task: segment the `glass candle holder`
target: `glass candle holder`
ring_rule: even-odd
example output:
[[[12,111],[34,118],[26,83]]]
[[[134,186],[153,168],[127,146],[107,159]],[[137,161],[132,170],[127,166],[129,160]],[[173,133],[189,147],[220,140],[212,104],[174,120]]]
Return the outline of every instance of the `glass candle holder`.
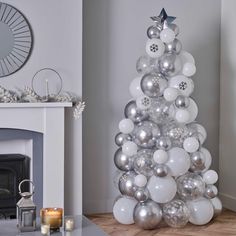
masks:
[[[41,224],[45,224],[50,225],[50,230],[54,231],[58,231],[62,225],[63,208],[42,208],[40,212],[41,222]]]
[[[69,232],[74,230],[75,222],[74,223],[74,218],[72,217],[66,217],[64,220],[64,229],[65,231],[69,231]]]
[[[41,224],[41,234],[45,236],[49,236],[50,234],[50,225],[46,224]]]

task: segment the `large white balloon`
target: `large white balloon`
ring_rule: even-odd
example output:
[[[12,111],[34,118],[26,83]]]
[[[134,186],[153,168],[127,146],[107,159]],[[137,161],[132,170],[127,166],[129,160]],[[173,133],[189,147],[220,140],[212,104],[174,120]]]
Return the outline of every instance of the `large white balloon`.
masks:
[[[153,38],[151,39],[149,39],[146,44],[146,52],[150,57],[155,58],[162,56],[165,50],[165,46],[163,42],[159,39]]]
[[[168,154],[169,158],[166,164],[169,167],[171,175],[176,177],[182,175],[186,173],[190,167],[190,163],[191,165],[189,154],[183,149],[178,147],[174,147],[168,151]]]
[[[176,109],[175,118],[177,122],[184,124],[184,123],[188,123],[188,122],[190,118],[190,114],[188,110],[184,109]]]
[[[141,89],[140,85],[141,79],[143,77],[138,77],[134,79],[133,79],[131,83],[130,82],[129,90],[132,97],[136,99],[137,98],[144,95]]]
[[[189,221],[193,224],[198,225],[202,225],[206,224],[212,219],[214,212],[212,204],[209,199],[204,198],[200,198],[195,200],[189,201],[188,200],[187,205],[190,211],[190,217]]]
[[[151,199],[156,202],[159,203],[166,203],[170,201],[174,198],[177,191],[177,186],[175,181],[172,177],[168,176],[164,177],[160,177],[152,176],[149,180],[147,186],[147,188],[150,194]]]
[[[133,214],[134,209],[137,203],[137,201],[133,199],[125,197],[120,197],[115,203],[113,207],[113,213],[114,217],[119,223],[124,224],[132,224],[134,223]]]
[[[134,124],[132,120],[130,119],[122,119],[119,124],[119,128],[120,132],[125,133],[123,134],[128,134],[132,132],[134,128]]]
[[[198,107],[194,100],[191,98],[189,98],[190,102],[189,106],[185,109],[189,112],[190,116],[190,117],[187,123],[189,123],[193,122],[196,118],[198,114]]]
[[[196,71],[196,66],[192,63],[187,62],[187,64],[186,62],[183,66],[182,72],[185,76],[190,77],[194,75]]]
[[[213,206],[214,212],[214,217],[217,217],[222,211],[222,204],[221,200],[217,197],[216,197],[212,199],[210,199],[210,200]]]
[[[168,84],[168,86],[174,88],[178,89],[181,94],[185,96],[190,96],[194,89],[194,84],[192,80],[192,79],[185,77],[187,76],[182,75],[178,75],[169,79]]]
[[[218,175],[216,171],[212,170],[210,170],[206,171],[203,175],[203,179],[206,184],[214,184],[216,183],[218,179]]]
[[[205,166],[204,170],[201,171],[203,172],[207,171],[210,167],[212,162],[212,158],[210,153],[207,149],[202,147],[200,150],[203,154],[205,157]]]
[[[194,58],[189,52],[182,50],[179,55],[181,59],[183,64],[188,63],[186,62],[190,63],[195,64],[195,62]]]

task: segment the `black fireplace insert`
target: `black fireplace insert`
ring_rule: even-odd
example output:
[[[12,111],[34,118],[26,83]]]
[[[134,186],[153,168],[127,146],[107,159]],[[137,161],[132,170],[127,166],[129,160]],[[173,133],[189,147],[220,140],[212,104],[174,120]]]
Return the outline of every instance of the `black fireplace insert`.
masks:
[[[19,194],[18,187],[19,183],[24,179],[29,179],[30,175],[30,158],[24,155],[18,154],[0,154],[0,218],[16,218],[16,204],[21,197]],[[29,191],[29,185],[23,185],[22,188],[23,191]]]

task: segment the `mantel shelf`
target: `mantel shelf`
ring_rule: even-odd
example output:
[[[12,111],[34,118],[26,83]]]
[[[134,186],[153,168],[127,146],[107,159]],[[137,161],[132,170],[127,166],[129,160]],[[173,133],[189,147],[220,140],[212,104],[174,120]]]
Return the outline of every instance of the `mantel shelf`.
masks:
[[[72,107],[72,102],[48,102],[43,103],[39,102],[40,103],[0,103],[0,108],[44,108],[67,107]]]

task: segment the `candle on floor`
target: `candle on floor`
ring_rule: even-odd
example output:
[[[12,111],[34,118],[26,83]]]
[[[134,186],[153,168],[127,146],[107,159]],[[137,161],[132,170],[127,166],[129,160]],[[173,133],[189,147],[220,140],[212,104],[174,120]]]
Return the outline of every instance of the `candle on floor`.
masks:
[[[51,235],[50,234],[50,225],[44,224],[42,224],[41,227],[41,234],[47,236]]]
[[[61,208],[43,208],[42,210],[41,208],[40,214],[41,218],[41,222],[42,224],[46,224],[50,225],[50,229],[55,231],[60,229],[59,228],[62,226],[62,221],[63,209]]]
[[[66,218],[65,221],[64,225],[65,224],[64,226],[65,228],[65,231],[73,231],[74,227],[74,219],[72,218]]]

